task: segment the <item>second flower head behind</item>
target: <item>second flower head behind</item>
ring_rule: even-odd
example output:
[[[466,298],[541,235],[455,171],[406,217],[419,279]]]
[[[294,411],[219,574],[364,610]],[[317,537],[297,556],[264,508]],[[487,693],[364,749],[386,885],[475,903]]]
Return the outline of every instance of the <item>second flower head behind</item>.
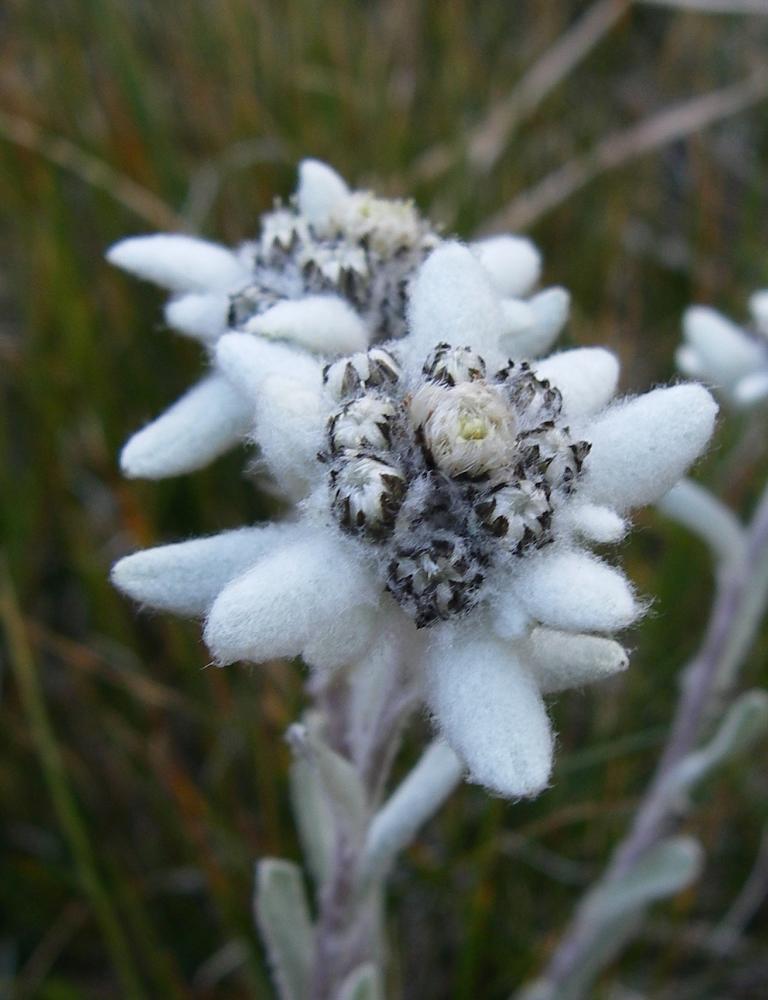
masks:
[[[202,342],[211,358],[219,339],[228,330],[290,345],[298,352],[330,359],[405,334],[408,289],[411,279],[441,237],[436,227],[409,200],[380,197],[367,190],[351,190],[334,170],[317,160],[304,160],[300,166],[297,193],[262,216],[258,236],[233,249],[183,234],[160,234],[124,239],[108,252],[110,262],[172,291],[164,313],[168,326]],[[122,470],[131,477],[162,478],[201,468],[243,439],[248,430],[248,407],[214,369],[163,414],[128,440],[121,457]],[[525,237],[501,236],[475,243],[472,249],[502,296],[507,335],[537,354],[549,348],[567,318],[568,295],[556,287],[530,296],[540,274],[540,254]]]
[[[665,388],[611,405],[619,374],[615,357],[602,349],[569,350],[532,364],[506,357],[503,306],[481,265],[467,247],[446,242],[431,254],[413,286],[407,337],[326,365],[305,364],[296,369],[288,349],[233,333],[221,339],[217,356],[222,371],[253,405],[254,435],[274,473],[300,499],[292,521],[138,553],[115,567],[115,582],[134,597],[154,606],[206,616],[205,638],[218,663],[301,655],[315,671],[333,671],[370,657],[394,636],[421,680],[424,697],[436,725],[464,763],[471,779],[506,797],[536,794],[549,779],[554,742],[542,695],[596,680],[627,666],[624,648],[610,636],[635,621],[642,609],[623,573],[589,552],[590,544],[615,542],[625,534],[625,513],[664,494],[701,453],[712,431],[717,408],[706,390],[696,384]]]

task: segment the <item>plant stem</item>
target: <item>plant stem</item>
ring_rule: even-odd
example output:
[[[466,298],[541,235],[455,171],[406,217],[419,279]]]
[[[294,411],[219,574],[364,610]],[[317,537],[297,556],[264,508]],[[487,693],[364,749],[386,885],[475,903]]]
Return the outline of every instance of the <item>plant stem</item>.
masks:
[[[678,817],[678,802],[668,794],[667,777],[684,757],[695,748],[723,692],[751,646],[768,598],[768,491],[766,487],[747,531],[747,542],[743,558],[722,566],[718,576],[710,621],[702,646],[683,671],[680,692],[670,733],[655,772],[627,834],[618,845],[599,883],[603,885],[620,878],[673,828]],[[583,899],[537,985],[537,997],[557,997],[595,947],[597,934],[603,932],[592,920]]]

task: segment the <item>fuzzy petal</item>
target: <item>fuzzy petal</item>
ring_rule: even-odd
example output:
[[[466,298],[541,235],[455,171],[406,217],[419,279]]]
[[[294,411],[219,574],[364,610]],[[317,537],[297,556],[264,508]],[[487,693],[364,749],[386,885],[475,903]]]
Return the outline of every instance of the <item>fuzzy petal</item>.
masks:
[[[599,412],[607,405],[615,393],[618,381],[619,365],[615,355],[603,348],[582,348],[560,352],[534,365],[537,377],[549,380],[562,394],[565,417],[572,420]]]
[[[739,379],[761,365],[765,358],[759,346],[741,328],[712,308],[695,305],[686,311],[683,321],[684,335],[688,343],[699,356],[702,369],[706,374],[707,380],[727,390]]]
[[[556,340],[567,320],[570,306],[570,296],[566,290],[558,287],[553,287],[540,292],[526,302],[509,298],[502,303],[505,320],[505,332],[501,339],[500,346],[505,355],[515,359],[536,357],[544,354]]]
[[[333,211],[349,194],[349,189],[339,174],[328,165],[316,159],[304,159],[300,165],[297,198],[299,210],[312,225],[322,226],[327,224]]]
[[[161,479],[190,472],[205,466],[232,447],[247,434],[250,428],[251,410],[223,376],[214,373],[199,382],[159,417],[133,436],[124,447],[120,459],[123,474],[131,478]]]
[[[749,300],[749,308],[754,322],[760,332],[765,335],[768,335],[768,289],[763,289],[753,294]]]
[[[115,586],[142,605],[186,616],[199,616],[206,612],[222,588],[277,545],[284,544],[294,528],[290,525],[276,524],[230,531],[216,535],[139,551],[122,559],[113,567],[111,577]]]
[[[602,680],[626,669],[628,665],[628,656],[620,644],[607,638],[559,631],[546,628],[535,628],[529,640],[534,675],[542,693],[550,694]]]
[[[489,274],[494,286],[503,297],[519,297],[527,294],[539,279],[541,271],[541,255],[531,240],[524,237],[505,235],[490,238],[473,244],[471,248]]]
[[[417,274],[412,289],[410,303],[410,336],[400,344],[409,349],[411,366],[417,370],[430,350],[439,342],[446,342],[456,346],[470,346],[484,356],[489,363],[496,362],[499,349],[499,340],[506,326],[499,298],[492,287],[489,276],[475,256],[467,247],[455,242],[446,242],[433,251]]]
[[[322,384],[322,364],[315,358],[283,343],[277,343],[245,333],[228,333],[219,340],[216,350],[216,366],[242,395],[253,402],[258,396],[266,379],[275,375],[288,376],[300,382],[308,389],[320,391]]]
[[[318,477],[323,477],[327,474],[316,458],[326,442],[327,412],[321,392],[288,375],[273,375],[263,380],[261,390],[255,400],[253,439],[259,443],[264,461],[280,487],[289,496],[296,499],[304,497]]]
[[[710,394],[701,385],[691,383],[655,390],[639,397],[618,403],[592,422],[579,429],[579,434],[591,442],[592,448],[586,459],[579,490],[580,498],[615,507],[619,511],[653,502],[669,490],[703,452],[714,430],[717,406]]]
[[[604,544],[617,542],[623,538],[627,530],[627,523],[611,508],[589,503],[581,503],[577,500],[568,505],[558,514],[558,526],[569,530],[590,541]]]
[[[224,589],[211,608],[205,628],[205,640],[218,664],[227,664],[240,659],[259,662],[278,657],[294,657],[322,640],[325,656],[329,657],[336,637],[335,660],[349,662],[361,655],[370,637],[364,627],[352,636],[346,626],[357,608],[376,608],[380,589],[352,548],[324,532],[307,532],[301,539],[270,554]]]
[[[428,702],[442,734],[469,770],[469,780],[505,797],[514,798],[536,795],[547,785],[551,769],[553,750],[553,734],[540,693],[531,674],[513,653],[502,642],[454,633],[454,643],[433,642],[426,655],[426,682]]]
[[[310,296],[304,299],[279,302],[264,313],[251,319],[246,327],[246,332],[260,335],[270,339],[290,341],[314,353],[328,355],[352,353],[367,350],[370,333],[359,315],[342,299],[331,296]]]
[[[518,571],[512,585],[515,594],[531,616],[545,625],[569,631],[613,632],[627,627],[641,614],[642,608],[636,601],[628,582],[622,573],[586,552],[550,549],[528,558]]]
[[[106,256],[109,262],[139,277],[176,292],[192,292],[228,290],[248,278],[247,270],[235,254],[223,246],[190,236],[171,234],[156,234],[125,239],[112,246]]]
[[[202,341],[214,341],[227,330],[228,322],[229,300],[227,295],[219,293],[190,293],[172,299],[165,307],[165,320],[171,328]]]
[[[763,369],[749,374],[737,382],[734,388],[734,396],[738,404],[744,406],[751,406],[768,397],[768,365]]]

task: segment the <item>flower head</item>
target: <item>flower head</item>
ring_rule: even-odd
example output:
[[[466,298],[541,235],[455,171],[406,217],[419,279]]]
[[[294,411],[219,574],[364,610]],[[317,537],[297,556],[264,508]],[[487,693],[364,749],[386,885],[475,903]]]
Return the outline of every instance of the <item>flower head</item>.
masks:
[[[754,405],[768,397],[768,289],[755,293],[749,300],[751,324],[745,327],[739,326],[712,308],[703,306],[693,306],[686,311],[683,321],[684,342],[678,350],[676,355],[678,367],[686,374],[701,379],[716,388],[728,402],[736,406],[746,407]]]
[[[510,348],[502,300],[476,256],[460,244],[445,243],[430,255],[413,285],[407,336],[364,353],[293,372],[290,356],[241,333],[223,337],[216,356],[222,373],[257,401],[256,437],[276,477],[303,483],[293,520],[136,554],[115,566],[116,584],[145,603],[206,617],[205,638],[218,663],[300,655],[318,672],[364,661],[396,629],[414,669],[421,672],[425,700],[440,730],[467,767],[470,779],[507,796],[532,795],[548,782],[554,742],[542,695],[598,679],[626,667],[627,655],[611,635],[633,623],[642,609],[624,575],[589,551],[589,543],[617,541],[624,533],[626,511],[666,493],[702,451],[713,429],[716,407],[706,390],[695,384],[672,387],[610,405],[619,369],[613,355],[599,348],[567,351],[539,362],[523,363]]]
[[[112,247],[107,256],[112,263],[171,290],[173,294],[164,314],[169,327],[200,340],[211,357],[219,338],[228,330],[289,344],[296,350],[329,358],[366,349],[372,344],[404,335],[408,285],[426,256],[441,240],[436,228],[407,200],[380,198],[367,191],[351,191],[335,171],[315,159],[302,162],[297,195],[262,216],[259,237],[232,250],[194,237],[164,234],[123,240]],[[188,472],[205,465],[249,434],[253,416],[250,398],[237,395],[229,381],[214,371],[127,443],[120,460],[129,476],[157,478]],[[473,250],[503,295],[507,333],[526,336],[534,353],[545,350],[561,329],[567,316],[568,300],[562,289],[549,289],[524,301],[540,274],[540,255],[528,240],[517,237],[498,237],[475,244]]]

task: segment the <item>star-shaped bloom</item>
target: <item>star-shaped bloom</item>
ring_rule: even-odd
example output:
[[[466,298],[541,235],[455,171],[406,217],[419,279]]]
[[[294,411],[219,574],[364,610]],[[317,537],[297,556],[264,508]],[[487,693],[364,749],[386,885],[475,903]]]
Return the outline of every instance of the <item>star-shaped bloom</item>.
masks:
[[[298,191],[287,205],[279,205],[262,217],[260,236],[234,250],[191,236],[162,234],[125,239],[113,246],[107,255],[109,262],[172,291],[164,313],[168,326],[201,342],[210,359],[221,336],[229,329],[288,344],[298,350],[327,358],[366,349],[372,344],[404,335],[408,285],[414,273],[441,238],[435,228],[406,200],[380,198],[367,191],[351,191],[335,171],[317,160],[305,160],[300,166]],[[231,448],[250,431],[250,406],[221,374],[213,370],[164,413],[131,438],[120,455],[123,472],[131,477],[162,478],[199,469]],[[567,319],[568,295],[560,288],[551,288],[525,299],[538,280],[541,266],[538,250],[524,237],[501,236],[476,243],[472,249],[503,296],[507,334],[518,338],[532,355],[548,349]]]
[[[599,348],[570,350],[528,364],[511,349],[502,300],[473,251],[457,243],[444,243],[428,257],[413,285],[407,337],[324,365],[306,358],[298,369],[289,349],[237,333],[222,337],[217,353],[220,370],[252,401],[257,439],[276,479],[300,499],[289,520],[136,553],[117,564],[113,577],[120,588],[147,605],[205,618],[205,639],[217,664],[299,656],[316,672],[358,668],[395,642],[420,682],[433,722],[465,765],[471,780],[509,797],[533,795],[548,783],[554,738],[542,696],[602,678],[626,667],[627,653],[612,636],[633,623],[643,610],[624,574],[589,549],[623,537],[627,512],[668,492],[704,448],[712,432],[717,408],[708,391],[696,384],[678,385],[612,403],[619,370],[613,354]]]
[[[684,342],[677,351],[676,358],[680,370],[713,386],[730,404],[741,407],[756,405],[768,397],[768,289],[754,293],[749,300],[751,323],[745,327],[739,326],[712,308],[704,306],[693,306],[686,311],[683,321]]]

